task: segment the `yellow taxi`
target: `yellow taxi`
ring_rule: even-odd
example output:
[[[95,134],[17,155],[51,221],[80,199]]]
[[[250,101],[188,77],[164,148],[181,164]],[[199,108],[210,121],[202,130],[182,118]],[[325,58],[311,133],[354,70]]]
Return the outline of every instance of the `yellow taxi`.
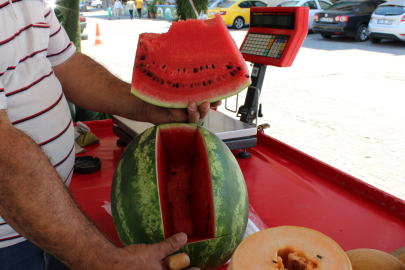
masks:
[[[220,14],[226,25],[234,28],[239,29],[243,28],[245,25],[250,23],[250,7],[265,7],[268,5],[261,1],[256,1],[236,0],[234,1],[230,0],[226,0],[221,2],[214,8],[207,10],[207,19],[210,19],[214,17],[216,13]]]

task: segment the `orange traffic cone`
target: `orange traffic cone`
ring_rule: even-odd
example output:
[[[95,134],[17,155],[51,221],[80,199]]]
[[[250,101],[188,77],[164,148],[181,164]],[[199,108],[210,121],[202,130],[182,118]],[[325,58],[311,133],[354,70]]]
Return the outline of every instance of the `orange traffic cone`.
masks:
[[[95,44],[93,45],[102,45],[102,41],[99,27],[99,24],[97,23],[96,27],[96,31]]]

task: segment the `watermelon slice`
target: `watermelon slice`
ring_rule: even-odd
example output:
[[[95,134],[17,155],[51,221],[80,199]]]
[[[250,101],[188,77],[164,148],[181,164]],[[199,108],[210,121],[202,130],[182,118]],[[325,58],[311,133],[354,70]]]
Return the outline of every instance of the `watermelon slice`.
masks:
[[[163,34],[147,33],[140,34],[133,73],[131,92],[136,96],[148,102],[159,106],[173,108],[186,108],[189,102],[195,101],[198,105],[205,101],[214,102],[238,93],[250,85],[251,81],[246,63],[243,57],[220,16],[216,15],[214,19],[204,21],[191,19],[186,21],[174,22],[168,32]]]

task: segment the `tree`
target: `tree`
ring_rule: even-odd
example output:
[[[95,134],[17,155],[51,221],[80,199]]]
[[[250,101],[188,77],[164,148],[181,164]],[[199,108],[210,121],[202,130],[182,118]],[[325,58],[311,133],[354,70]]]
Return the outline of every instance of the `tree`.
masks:
[[[196,16],[195,12],[190,2],[190,1],[194,1],[193,2],[198,14],[199,14],[206,11],[208,7],[208,0],[176,0],[176,12],[179,20],[184,20],[192,18],[193,19],[197,19]]]
[[[55,13],[57,17],[63,26],[68,36],[73,43],[77,47],[77,51],[81,52],[81,36],[79,16],[79,0],[60,0],[56,2],[57,8],[55,9]]]

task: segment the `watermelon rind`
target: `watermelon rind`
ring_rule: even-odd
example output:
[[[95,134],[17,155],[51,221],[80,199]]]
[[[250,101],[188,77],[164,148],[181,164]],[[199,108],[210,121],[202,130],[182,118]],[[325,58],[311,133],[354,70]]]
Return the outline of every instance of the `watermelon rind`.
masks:
[[[135,244],[152,244],[165,240],[157,177],[156,146],[159,129],[182,128],[188,127],[193,129],[197,128],[202,133],[209,160],[213,191],[215,222],[215,238],[208,239],[187,244],[179,251],[188,253],[191,259],[191,266],[195,266],[203,270],[216,269],[227,261],[241,241],[247,225],[249,204],[247,190],[243,175],[234,156],[227,146],[212,132],[202,127],[191,124],[174,123],[153,127],[138,135],[128,146],[121,158],[115,172],[112,185],[111,204],[114,223],[118,234],[124,246]]]
[[[150,98],[147,96],[140,93],[133,87],[131,87],[131,93],[140,99],[146,102],[160,107],[171,108],[187,108],[188,104],[192,102],[196,102],[197,106],[201,105],[201,103],[206,102],[212,103],[218,101],[222,100],[229,97],[233,96],[239,93],[251,85],[251,79],[249,82],[234,91],[222,96],[217,96],[211,99],[209,99],[202,101],[189,100],[187,104],[187,102],[167,102],[154,98]]]

